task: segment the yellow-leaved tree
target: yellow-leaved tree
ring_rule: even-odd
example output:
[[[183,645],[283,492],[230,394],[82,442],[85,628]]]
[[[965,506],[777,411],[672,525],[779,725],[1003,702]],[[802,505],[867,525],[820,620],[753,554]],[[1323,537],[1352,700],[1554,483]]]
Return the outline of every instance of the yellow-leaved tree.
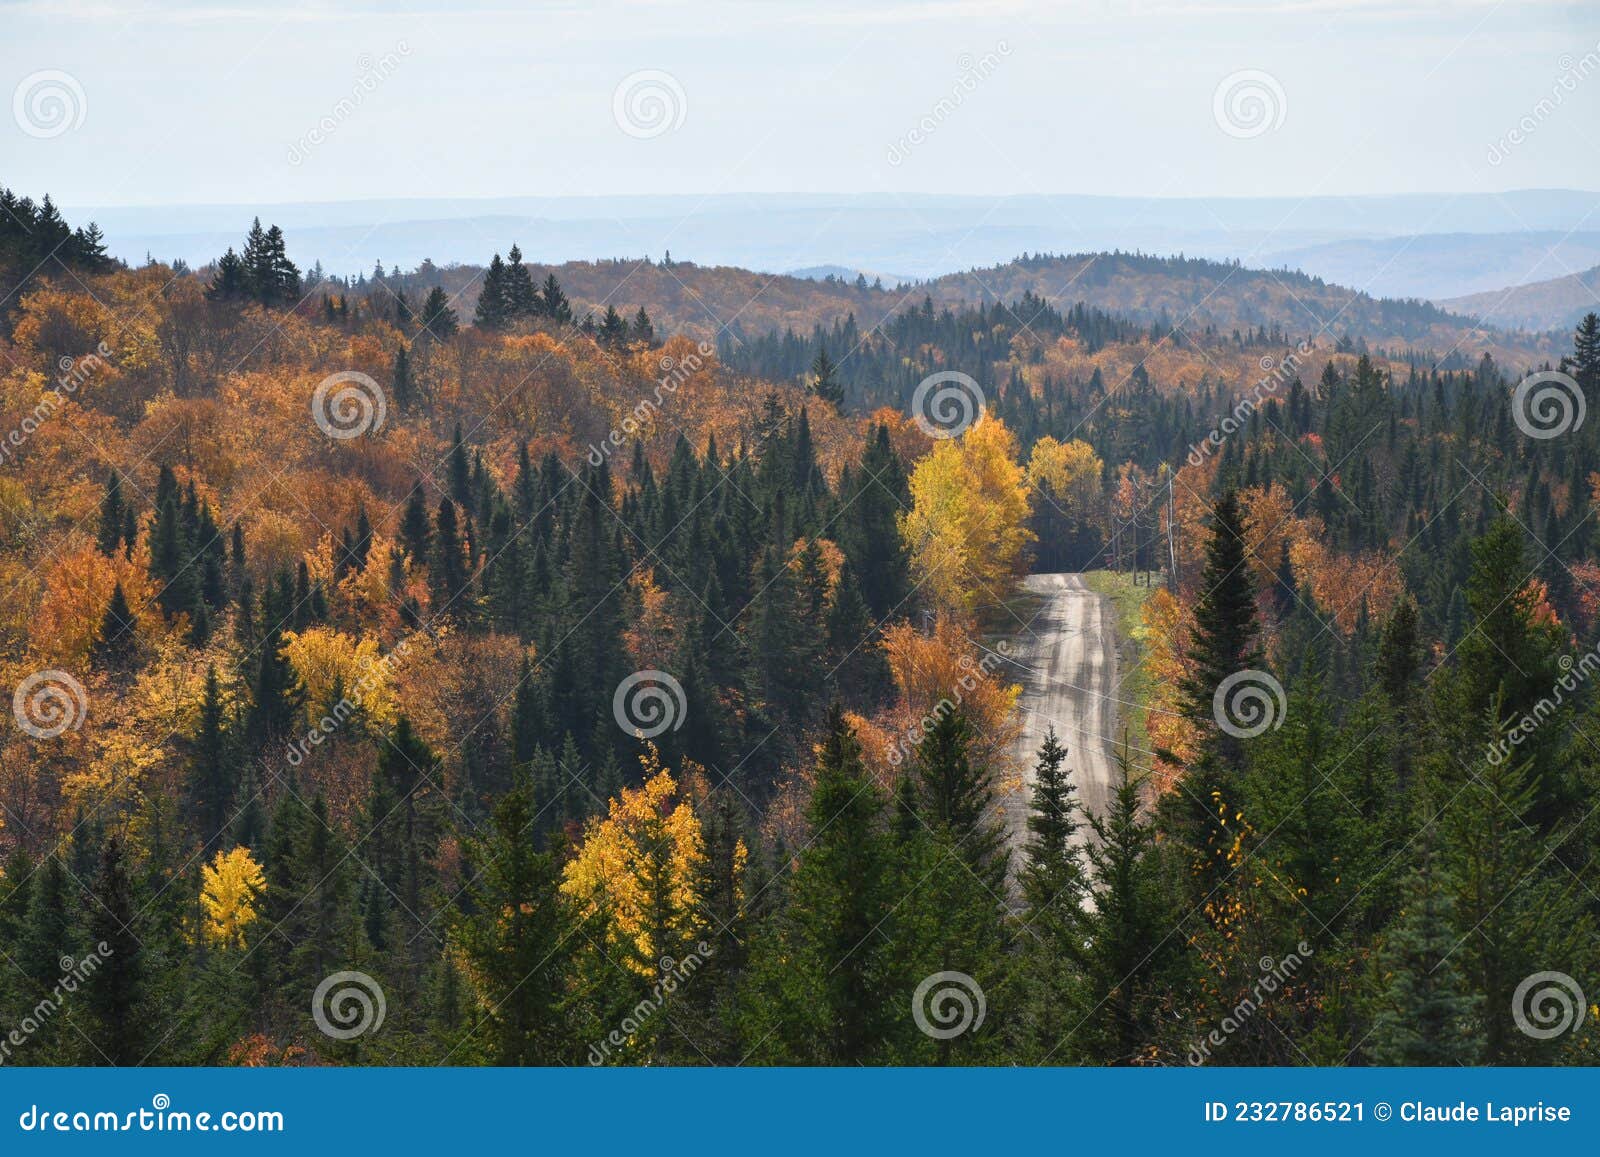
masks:
[[[1103,461],[1088,443],[1078,440],[1062,443],[1048,435],[1035,442],[1027,468],[1029,480],[1037,490],[1047,496],[1068,515],[1084,521],[1099,519],[1102,503],[1101,479],[1104,469]]]
[[[943,440],[918,464],[909,482],[913,508],[900,516],[900,527],[911,551],[914,568],[938,608],[965,618],[984,602],[998,602],[1009,594],[1012,581],[1025,563],[1024,549],[1034,537],[1027,527],[1031,493],[1023,467],[1019,465],[1015,438],[999,419],[985,414],[958,439]]]
[[[701,823],[653,744],[640,759],[645,777],[640,788],[622,788],[617,799],[609,801],[608,815],[588,821],[580,850],[564,869],[561,891],[575,901],[579,915],[586,920],[597,917],[604,922],[608,955],[645,978],[659,975],[662,956],[680,956],[685,944],[698,938],[703,927],[697,879],[706,857]]]
[[[393,724],[400,713],[393,685],[393,660],[380,655],[378,641],[369,635],[358,639],[344,632],[324,627],[311,627],[302,632],[285,632],[283,650],[303,683],[308,722],[314,723],[342,701],[349,702],[344,710],[361,712],[372,726],[380,730]]]
[[[202,929],[205,942],[217,947],[240,948],[244,947],[244,929],[257,918],[256,903],[267,887],[262,870],[246,847],[238,846],[227,852],[218,852],[211,863],[203,866],[200,901],[204,916]]]

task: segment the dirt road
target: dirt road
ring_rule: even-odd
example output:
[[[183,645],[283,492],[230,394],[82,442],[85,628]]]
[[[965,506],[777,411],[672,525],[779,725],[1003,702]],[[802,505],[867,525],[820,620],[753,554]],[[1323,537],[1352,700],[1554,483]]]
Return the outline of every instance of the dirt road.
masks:
[[[1089,589],[1079,574],[1035,574],[1024,580],[1025,588],[1047,600],[1028,629],[1011,637],[1012,673],[1024,689],[1018,704],[1024,726],[1016,750],[1024,769],[1024,791],[1011,799],[1008,811],[1016,862],[1026,838],[1027,800],[1031,796],[1035,755],[1047,729],[1053,725],[1059,739],[1068,749],[1067,765],[1072,771],[1080,805],[1090,813],[1105,813],[1116,768],[1111,756],[1117,728],[1118,651],[1114,620],[1102,597]]]

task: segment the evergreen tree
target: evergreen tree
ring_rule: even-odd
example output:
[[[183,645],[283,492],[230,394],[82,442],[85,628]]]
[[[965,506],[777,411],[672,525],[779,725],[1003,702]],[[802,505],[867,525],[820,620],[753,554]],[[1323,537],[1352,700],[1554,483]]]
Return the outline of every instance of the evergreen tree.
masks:
[[[391,392],[397,407],[403,410],[409,407],[413,399],[415,390],[408,347],[402,344],[396,349],[391,384]]]
[[[197,731],[193,739],[193,751],[188,784],[190,811],[204,850],[226,837],[230,815],[229,808],[236,791],[221,689],[215,665],[208,666]]]
[[[514,320],[538,316],[542,310],[542,304],[529,271],[522,261],[522,253],[517,245],[513,244],[508,254],[508,262],[505,269],[504,295],[510,318]]]
[[[981,760],[975,761],[972,752],[973,732],[969,719],[957,708],[936,711],[936,721],[917,746],[912,770],[918,787],[918,808],[928,825],[949,832],[952,844],[966,863],[997,895],[1002,890],[1009,865],[1003,823],[997,818],[991,771]]]
[[[1088,912],[1083,1000],[1091,1012],[1070,1035],[1056,1042],[1045,1055],[1059,1064],[1073,1057],[1092,1058],[1101,1063],[1126,1064],[1137,1060],[1145,1043],[1155,1038],[1160,1006],[1161,977],[1177,949],[1169,933],[1176,920],[1163,900],[1159,874],[1151,852],[1155,835],[1140,819],[1139,785],[1132,777],[1125,753],[1118,756],[1119,777],[1107,815],[1088,817],[1095,836],[1087,843],[1091,904]]]
[[[1439,1066],[1476,1064],[1482,1046],[1474,1031],[1478,1001],[1466,990],[1455,961],[1457,943],[1452,893],[1440,873],[1432,824],[1423,829],[1420,860],[1404,886],[1404,908],[1387,934],[1381,969],[1387,980],[1373,1027],[1370,1046],[1373,1063],[1389,1066]]]
[[[813,839],[799,855],[785,908],[753,947],[750,978],[743,999],[746,1038],[757,1059],[813,1064],[857,1064],[883,1060],[886,1040],[905,1015],[901,1008],[909,986],[890,971],[891,956],[881,930],[898,898],[887,888],[893,870],[891,846],[882,828],[883,803],[862,762],[859,743],[837,707],[830,713],[827,736],[820,751],[809,814]]]
[[[1236,493],[1229,490],[1215,504],[1188,652],[1192,668],[1181,684],[1185,714],[1208,736],[1209,745],[1231,764],[1236,764],[1241,750],[1237,738],[1218,730],[1214,699],[1222,682],[1234,674],[1261,667],[1262,659],[1258,646],[1254,580],[1245,551],[1244,527]]]
[[[844,387],[838,376],[838,367],[828,356],[825,346],[820,346],[810,368],[811,375],[810,390],[814,395],[838,408],[842,406],[844,398]]]
[[[897,524],[899,515],[910,508],[909,488],[902,464],[889,439],[887,426],[876,426],[864,450],[858,471],[853,475],[854,486],[850,493],[841,493],[840,545],[860,584],[862,595],[875,621],[907,613],[906,601],[911,591],[907,546]]]
[[[478,328],[495,331],[504,330],[512,318],[512,304],[509,298],[506,269],[499,253],[495,253],[485,273],[475,311],[474,324]]]
[[[128,1066],[149,1063],[154,1028],[147,1003],[149,980],[141,942],[133,927],[139,916],[125,845],[121,837],[113,834],[105,841],[99,870],[93,881],[87,919],[90,943],[106,946],[100,953],[103,959],[92,983],[85,986],[81,997],[93,1023],[84,1052],[83,1063]]]
[[[553,272],[548,274],[542,288],[542,314],[560,323],[570,323],[572,316],[571,306]]]
[[[459,327],[458,315],[451,304],[449,296],[442,287],[435,286],[429,293],[422,306],[421,317],[424,332],[439,341],[447,341],[455,335]]]
[[[560,875],[551,854],[535,852],[532,837],[537,816],[527,787],[520,787],[505,795],[496,806],[488,835],[469,844],[468,858],[483,869],[471,882],[453,923],[451,937],[468,962],[488,1030],[489,1052],[495,1064],[510,1065],[577,1063],[579,1047],[568,992],[576,927],[559,889]]]
[[[101,553],[109,557],[113,556],[123,541],[123,537],[128,520],[129,508],[123,497],[120,473],[114,468],[108,472],[105,494],[101,503],[99,528],[97,534],[97,545]]]
[[[133,665],[140,651],[140,640],[135,616],[126,598],[123,587],[120,580],[115,586],[100,624],[91,654],[97,664],[110,671],[125,671]]]

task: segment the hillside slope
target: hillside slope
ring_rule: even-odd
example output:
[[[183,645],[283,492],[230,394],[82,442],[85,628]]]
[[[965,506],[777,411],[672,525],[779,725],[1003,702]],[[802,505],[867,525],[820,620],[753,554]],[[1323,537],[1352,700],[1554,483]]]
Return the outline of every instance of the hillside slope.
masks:
[[[1463,315],[1482,318],[1484,323],[1501,327],[1537,331],[1556,329],[1565,331],[1573,326],[1586,314],[1600,309],[1600,264],[1582,272],[1542,281],[1469,295],[1441,302],[1441,306]]]
[[[1297,272],[1259,270],[1213,261],[1114,253],[1032,257],[906,286],[880,287],[861,282],[823,281],[682,262],[667,265],[642,259],[569,263],[554,267],[531,266],[537,279],[554,272],[580,312],[613,306],[626,316],[645,304],[659,327],[708,339],[723,330],[744,338],[790,328],[803,332],[853,313],[860,328],[869,329],[927,296],[938,306],[1015,301],[1030,292],[1063,310],[1079,302],[1143,323],[1176,324],[1195,335],[1211,326],[1222,333],[1275,324],[1293,335],[1351,336],[1375,347],[1493,355],[1497,360],[1518,365],[1552,356],[1557,346],[1543,338],[1498,333],[1427,302],[1380,299]],[[460,297],[458,305],[468,317],[476,298],[475,266],[435,271]]]

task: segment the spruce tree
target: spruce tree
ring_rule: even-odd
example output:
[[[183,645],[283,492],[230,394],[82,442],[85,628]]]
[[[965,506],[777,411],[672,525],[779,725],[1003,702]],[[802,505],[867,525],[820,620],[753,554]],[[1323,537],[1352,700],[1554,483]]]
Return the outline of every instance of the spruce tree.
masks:
[[[1003,889],[1009,860],[1003,823],[998,819],[990,768],[972,750],[975,737],[969,720],[959,708],[939,711],[932,727],[923,737],[916,748],[912,771],[917,784],[919,812],[931,827],[948,831],[953,846],[970,868],[997,894]]]
[[[429,293],[424,302],[421,313],[423,331],[438,341],[447,341],[455,335],[459,327],[458,317],[451,304],[449,296],[442,287],[435,286]]]
[[[474,325],[479,328],[494,331],[504,330],[512,317],[505,266],[499,253],[495,253],[484,275],[474,317]]]
[[[883,829],[883,800],[866,771],[856,737],[836,706],[830,713],[808,813],[813,838],[798,857],[785,908],[752,948],[750,978],[742,998],[744,1034],[754,1057],[769,1062],[852,1065],[884,1060],[885,1042],[905,1017],[906,979],[890,972],[889,944],[881,932],[898,898],[888,887],[893,871],[892,848]]]
[[[129,511],[123,496],[120,473],[114,468],[108,472],[105,494],[100,507],[100,518],[97,536],[97,545],[101,553],[109,557],[115,554],[123,539]]]
[[[578,1064],[580,1047],[568,990],[576,925],[560,891],[560,873],[551,854],[534,851],[534,828],[538,819],[529,790],[521,786],[506,795],[497,803],[488,833],[468,843],[468,856],[482,870],[474,875],[452,921],[451,940],[469,963],[493,1062],[502,1065]]]
[[[140,916],[123,837],[113,834],[105,840],[99,870],[91,884],[92,900],[87,903],[87,921],[90,943],[106,946],[102,961],[92,983],[85,986],[81,997],[94,1025],[84,1049],[83,1063],[128,1066],[149,1063],[155,1025],[147,1003],[150,978],[139,936],[133,928]]]
[[[508,254],[508,261],[505,269],[504,296],[511,320],[530,318],[539,315],[542,307],[529,270],[523,263],[520,248],[514,243]]]
[[[204,850],[226,837],[235,787],[229,739],[219,679],[214,664],[208,666],[197,731],[193,738],[193,749],[188,782],[190,813]]]
[[[96,663],[109,671],[125,671],[131,667],[140,652],[140,639],[135,615],[126,598],[121,581],[115,585],[90,652]]]
[[[1453,896],[1438,859],[1433,825],[1429,823],[1420,835],[1420,860],[1403,887],[1403,909],[1387,934],[1380,967],[1386,981],[1373,1024],[1370,1050],[1373,1063],[1388,1066],[1448,1066],[1477,1064],[1482,1044],[1474,1029],[1479,1000],[1466,988],[1456,963],[1457,936]]]
[[[1215,504],[1188,651],[1190,670],[1180,684],[1185,714],[1205,733],[1211,746],[1230,764],[1237,762],[1241,749],[1237,739],[1218,729],[1214,699],[1219,686],[1231,675],[1260,667],[1262,659],[1257,643],[1258,627],[1255,600],[1255,585],[1245,549],[1244,527],[1236,492],[1229,490]]]

